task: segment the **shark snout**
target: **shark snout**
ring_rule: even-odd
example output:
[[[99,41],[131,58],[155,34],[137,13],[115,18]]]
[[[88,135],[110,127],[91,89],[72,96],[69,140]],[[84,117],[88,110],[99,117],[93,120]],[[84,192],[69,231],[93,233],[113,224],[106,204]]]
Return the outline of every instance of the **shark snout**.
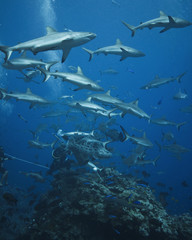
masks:
[[[146,56],[146,54],[140,51],[139,54],[140,57]]]
[[[103,87],[99,86],[95,86],[95,90],[98,91],[104,91]]]
[[[95,38],[96,36],[96,34],[94,33],[89,32],[88,34],[88,38],[91,40]]]

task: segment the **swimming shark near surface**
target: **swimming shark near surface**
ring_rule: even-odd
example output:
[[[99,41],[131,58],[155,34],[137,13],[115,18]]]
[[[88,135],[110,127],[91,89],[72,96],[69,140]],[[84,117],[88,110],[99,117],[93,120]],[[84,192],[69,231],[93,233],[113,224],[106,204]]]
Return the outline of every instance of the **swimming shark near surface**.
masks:
[[[51,62],[43,62],[42,60],[38,60],[30,58],[24,57],[26,56],[21,56],[21,57],[8,60],[1,65],[6,69],[17,70],[19,71],[27,77],[29,76],[27,75],[25,75],[25,73],[21,70],[29,68],[34,68],[38,66],[44,66],[46,70],[50,70],[51,66],[59,62],[55,61]]]
[[[162,85],[167,84],[167,83],[175,81],[175,80],[178,81],[179,84],[181,82],[181,78],[185,75],[185,72],[181,74],[176,77],[164,78],[160,78],[157,74],[155,78],[153,78],[155,79],[151,81],[147,84],[141,87],[141,89],[145,89],[145,90],[153,88],[157,88]]]
[[[145,131],[143,134],[143,137],[137,137],[133,135],[134,136],[130,136],[124,128],[120,125],[121,128],[125,137],[123,141],[123,142],[129,140],[131,140],[133,143],[144,146],[145,147],[151,147],[153,146],[152,142],[148,139],[147,139]]]
[[[21,52],[28,50],[32,52],[35,55],[40,52],[42,52],[50,50],[62,50],[63,52],[62,61],[63,63],[66,59],[70,51],[73,47],[75,47],[79,46],[88,42],[96,37],[96,34],[89,32],[75,32],[71,31],[65,32],[58,32],[54,29],[51,27],[46,27],[47,32],[48,33],[44,36],[27,41],[10,47],[6,46],[0,46],[0,51],[4,52],[5,56],[5,63],[10,58],[12,53],[16,51]]]
[[[162,33],[172,28],[183,28],[192,25],[192,23],[186,20],[180,18],[169,16],[162,11],[160,11],[160,15],[159,17],[142,23],[137,26],[133,26],[123,21],[122,22],[132,33],[132,37],[134,36],[137,29],[149,28],[150,30],[153,28],[162,27],[163,29],[159,32]]]
[[[136,49],[123,45],[119,38],[118,40],[117,38],[116,43],[115,45],[100,48],[94,51],[84,48],[82,49],[89,53],[90,56],[89,59],[90,62],[94,54],[101,54],[101,53],[105,55],[105,56],[109,54],[116,55],[122,56],[121,57],[120,61],[122,61],[128,57],[142,57],[146,55],[142,52]]]
[[[77,86],[78,86],[78,88],[73,90],[74,91],[83,90],[81,89],[86,89],[94,91],[103,91],[104,89],[95,82],[90,79],[83,74],[82,70],[78,65],[77,72],[75,73],[61,72],[57,72],[57,71],[53,73],[46,70],[42,68],[38,67],[39,70],[44,74],[44,78],[43,82],[45,82],[52,76],[56,78],[61,78],[63,82],[64,81],[71,83]]]
[[[24,93],[10,92],[9,94],[5,89],[1,89],[0,87],[0,99],[9,100],[7,99],[13,98],[17,100],[17,101],[19,100],[27,102],[31,103],[30,104],[30,109],[34,107],[36,105],[42,106],[43,105],[48,105],[52,104],[52,103],[45,99],[39,96],[32,93],[30,89],[31,88],[27,88],[27,91]]]

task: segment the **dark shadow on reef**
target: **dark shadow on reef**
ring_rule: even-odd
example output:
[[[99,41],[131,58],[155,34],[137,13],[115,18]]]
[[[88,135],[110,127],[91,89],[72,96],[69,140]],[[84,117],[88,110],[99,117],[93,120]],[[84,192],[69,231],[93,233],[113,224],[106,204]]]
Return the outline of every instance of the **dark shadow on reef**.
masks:
[[[129,240],[176,240],[188,240],[192,239],[192,220],[191,216],[186,214],[181,216],[169,216],[163,207],[160,202],[156,201],[151,189],[137,180],[129,176],[120,174],[117,170],[106,168],[100,172],[101,178],[94,173],[84,173],[76,171],[67,171],[63,170],[58,172],[54,177],[52,184],[52,188],[43,196],[35,207],[35,213],[29,225],[22,236],[19,236],[18,240],[99,240]]]

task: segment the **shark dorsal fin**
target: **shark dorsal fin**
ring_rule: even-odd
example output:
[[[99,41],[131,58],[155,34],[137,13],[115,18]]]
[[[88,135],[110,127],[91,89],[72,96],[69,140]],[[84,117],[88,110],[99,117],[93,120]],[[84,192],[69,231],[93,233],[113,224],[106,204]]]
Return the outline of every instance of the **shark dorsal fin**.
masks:
[[[83,75],[82,69],[81,69],[79,65],[77,68],[77,74]]]
[[[121,43],[120,39],[116,39],[116,45],[122,45],[122,41]]]
[[[164,17],[167,16],[163,11],[160,11],[160,17]]]
[[[31,90],[32,89],[28,88],[27,87],[26,94],[32,94]]]
[[[85,100],[88,102],[91,102],[91,97],[89,97]]]
[[[37,136],[36,140],[39,141],[39,136]]]
[[[143,136],[143,138],[146,138],[146,133],[144,131]]]
[[[111,141],[112,140],[108,141],[102,143],[105,148],[107,144],[113,142]]]
[[[134,105],[138,106],[139,99],[137,99],[131,103],[135,104]]]
[[[49,26],[47,28],[46,26],[47,35],[49,35],[57,32],[55,29]]]
[[[112,90],[108,90],[106,93],[106,95],[110,96],[110,91]]]

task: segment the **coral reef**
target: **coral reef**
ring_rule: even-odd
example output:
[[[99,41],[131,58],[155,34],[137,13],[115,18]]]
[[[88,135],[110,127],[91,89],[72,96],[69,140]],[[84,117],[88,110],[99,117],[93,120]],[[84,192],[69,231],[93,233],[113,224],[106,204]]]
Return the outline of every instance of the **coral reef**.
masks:
[[[35,213],[30,225],[26,229],[26,233],[18,239],[39,240],[43,239],[50,240],[104,240],[108,239],[133,240],[137,239],[160,240],[192,240],[192,217],[186,214],[181,216],[169,216],[161,204],[155,198],[150,188],[137,179],[120,173],[112,168],[107,168],[100,171],[100,179],[96,173],[92,173],[73,171],[59,171],[54,177],[52,184],[52,189],[42,196],[35,208]]]

